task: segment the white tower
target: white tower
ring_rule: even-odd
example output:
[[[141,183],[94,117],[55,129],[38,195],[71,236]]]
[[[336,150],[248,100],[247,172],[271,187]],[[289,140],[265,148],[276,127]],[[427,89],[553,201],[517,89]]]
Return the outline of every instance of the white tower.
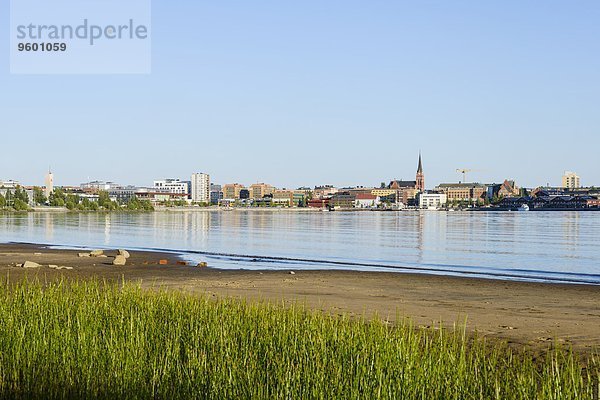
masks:
[[[53,175],[50,169],[49,169],[48,173],[45,178],[45,188],[44,193],[47,199],[53,191]]]

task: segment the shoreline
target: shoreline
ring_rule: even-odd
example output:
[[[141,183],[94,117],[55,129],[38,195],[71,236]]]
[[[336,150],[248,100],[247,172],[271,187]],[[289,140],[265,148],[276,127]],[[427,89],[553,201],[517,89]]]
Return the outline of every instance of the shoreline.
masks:
[[[126,266],[112,266],[112,258],[79,258],[76,254],[82,250],[51,249],[42,245],[16,243],[0,244],[0,271],[10,285],[25,279],[56,280],[61,279],[123,281],[137,282],[145,289],[162,288],[218,298],[231,297],[252,301],[290,304],[299,302],[310,308],[330,313],[369,318],[377,316],[394,322],[408,317],[417,326],[459,325],[467,321],[467,332],[488,338],[505,340],[511,345],[542,350],[556,344],[571,346],[579,353],[589,354],[600,349],[600,286],[510,281],[477,278],[389,272],[367,272],[336,270],[293,271],[287,270],[230,270],[177,265],[181,258],[177,253],[146,252],[133,250]],[[33,261],[47,266],[27,270],[12,265],[26,261]],[[48,268],[47,264],[71,266],[73,270],[56,270]],[[158,265],[159,258],[168,260],[168,265]]]

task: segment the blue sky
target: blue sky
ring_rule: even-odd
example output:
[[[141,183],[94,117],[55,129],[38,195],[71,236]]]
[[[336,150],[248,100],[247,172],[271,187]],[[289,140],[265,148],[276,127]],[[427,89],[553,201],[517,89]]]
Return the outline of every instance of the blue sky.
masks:
[[[455,168],[472,168],[471,180],[491,182],[514,177],[521,185],[559,184],[563,170],[577,171],[585,184],[600,184],[597,153],[600,146],[600,2],[596,1],[451,1],[228,1],[152,1],[152,74],[146,75],[13,75],[9,74],[8,0],[0,0],[0,59],[0,179],[18,179],[27,184],[42,184],[46,167],[52,164],[57,184],[78,184],[90,178],[145,185],[160,177],[188,177],[193,171],[206,171],[218,183],[263,181],[282,187],[323,184],[346,185],[377,185],[382,181],[414,177],[419,149],[423,154],[427,186],[460,179]]]

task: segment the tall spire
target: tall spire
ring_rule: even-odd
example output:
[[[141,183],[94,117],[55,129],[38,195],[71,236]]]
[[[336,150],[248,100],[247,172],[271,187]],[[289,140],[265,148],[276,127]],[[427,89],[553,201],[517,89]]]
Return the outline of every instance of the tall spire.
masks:
[[[421,153],[419,150],[418,170],[417,168],[417,170],[415,184],[415,189],[420,192],[423,192],[425,189],[425,177],[423,171]]]

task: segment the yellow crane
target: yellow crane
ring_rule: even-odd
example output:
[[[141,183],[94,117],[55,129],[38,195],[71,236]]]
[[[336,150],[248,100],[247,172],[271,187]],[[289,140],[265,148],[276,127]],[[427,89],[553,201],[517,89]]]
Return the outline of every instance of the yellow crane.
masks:
[[[475,171],[472,169],[468,169],[465,168],[461,169],[456,169],[456,172],[461,173],[463,176],[463,181],[461,182],[465,183],[467,178],[467,173],[470,172]]]

